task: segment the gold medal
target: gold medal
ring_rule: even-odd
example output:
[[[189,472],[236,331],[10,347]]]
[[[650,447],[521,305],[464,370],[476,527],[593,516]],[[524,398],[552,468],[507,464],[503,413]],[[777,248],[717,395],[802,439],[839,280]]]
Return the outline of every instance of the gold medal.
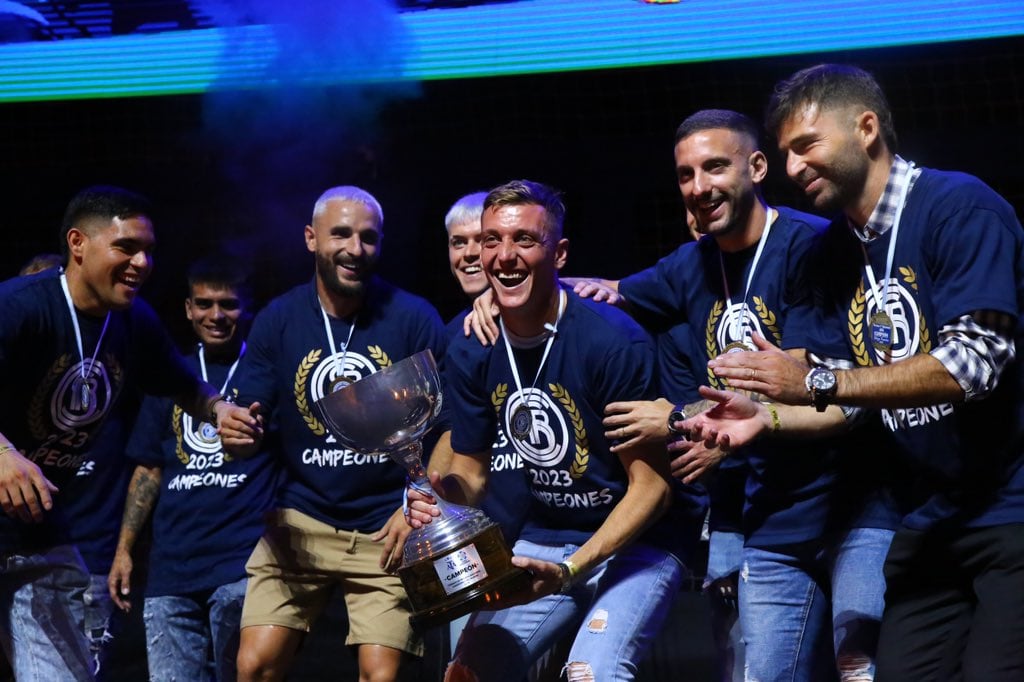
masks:
[[[737,352],[755,351],[756,349],[743,341],[734,341],[725,346],[721,354],[727,354]]]
[[[872,346],[880,356],[887,358],[890,357],[893,345],[894,333],[894,328],[892,320],[885,311],[880,311],[873,313],[870,317],[869,324]]]

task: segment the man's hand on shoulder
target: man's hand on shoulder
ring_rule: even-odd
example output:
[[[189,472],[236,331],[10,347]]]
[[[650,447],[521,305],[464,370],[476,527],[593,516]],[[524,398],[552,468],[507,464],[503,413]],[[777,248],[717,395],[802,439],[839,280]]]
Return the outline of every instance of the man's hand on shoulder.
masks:
[[[466,337],[473,333],[483,346],[493,345],[499,337],[499,328],[496,321],[499,311],[494,302],[494,293],[489,287],[473,301],[473,309],[468,313],[463,322],[463,330]]]

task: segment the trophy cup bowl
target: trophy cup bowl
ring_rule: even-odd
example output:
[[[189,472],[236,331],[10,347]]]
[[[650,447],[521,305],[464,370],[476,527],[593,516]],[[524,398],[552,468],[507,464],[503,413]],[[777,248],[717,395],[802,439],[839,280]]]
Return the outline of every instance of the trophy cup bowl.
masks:
[[[441,514],[430,523],[409,533],[403,549],[403,561],[398,573],[413,606],[412,625],[427,627],[443,623],[480,608],[497,608],[502,598],[525,588],[529,582],[529,573],[510,564],[511,552],[498,526],[477,508],[449,503],[434,493]],[[441,411],[442,394],[438,372],[431,350],[425,350],[341,388],[317,401],[316,405],[331,432],[344,447],[364,453],[384,454],[405,469],[414,487],[430,491],[430,485],[422,461],[422,438],[436,421]]]

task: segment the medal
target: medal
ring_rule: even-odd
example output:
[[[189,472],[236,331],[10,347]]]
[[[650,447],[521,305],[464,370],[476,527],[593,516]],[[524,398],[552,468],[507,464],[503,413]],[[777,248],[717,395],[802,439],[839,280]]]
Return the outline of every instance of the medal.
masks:
[[[79,380],[80,400],[83,409],[88,411],[91,401],[91,392],[88,381]]]
[[[872,346],[881,355],[888,357],[892,349],[894,336],[892,319],[883,310],[872,314],[870,318],[870,329]]]
[[[511,431],[514,438],[521,441],[527,440],[531,434],[533,425],[532,411],[527,405],[519,405],[513,412],[511,423]]]
[[[516,361],[505,325],[503,320],[499,319],[500,326],[509,364],[521,403],[513,410],[509,425],[511,434],[517,441],[525,441],[530,437],[533,431],[533,417],[529,401],[542,371],[556,336],[558,324],[567,303],[567,297],[564,290],[559,290],[559,296],[558,309],[554,325],[545,325],[548,334],[544,350],[533,381],[529,391],[524,391],[522,386]]]
[[[92,391],[87,374],[91,374],[95,367],[99,351],[110,321],[111,314],[108,310],[91,359],[87,362],[84,354],[82,336],[77,315],[68,286],[66,274],[62,271],[60,277],[60,281],[73,326],[78,353],[80,358],[79,371],[79,376],[72,385],[72,391],[77,385],[81,407],[88,412],[92,401]]]
[[[722,354],[737,352],[755,351],[757,349],[742,341],[735,341],[725,346],[722,352]]]
[[[212,443],[218,440],[217,428],[208,422],[202,422],[199,427],[198,434],[201,440],[206,443]]]
[[[330,388],[330,392],[333,393],[338,391],[350,385],[352,383],[347,380],[343,378],[338,378],[333,381]]]

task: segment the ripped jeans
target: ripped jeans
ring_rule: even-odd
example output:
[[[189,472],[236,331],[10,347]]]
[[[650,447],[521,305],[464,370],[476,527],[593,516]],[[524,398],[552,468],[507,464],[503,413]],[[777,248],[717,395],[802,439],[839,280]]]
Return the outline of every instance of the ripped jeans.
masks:
[[[86,636],[94,663],[94,669],[97,680],[110,680],[106,666],[106,661],[121,622],[121,612],[117,610],[109,593],[106,574],[91,574],[89,586],[84,594],[84,623]]]
[[[739,597],[740,618],[746,649],[746,681],[753,682],[825,681],[839,679],[845,682],[863,682],[873,679],[885,588],[882,567],[893,536],[891,529],[854,528],[829,542],[820,540],[772,548],[744,547]]]
[[[587,680],[626,681],[635,679],[637,665],[664,622],[679,591],[685,570],[678,560],[663,550],[634,543],[580,578],[568,595],[556,594],[498,611],[480,611],[473,614],[460,639],[446,680],[475,679],[464,677],[467,667],[479,682],[522,679],[532,663],[568,630],[579,628],[565,665],[568,682]],[[576,552],[576,545],[550,546],[518,540],[513,553],[556,563]]]
[[[210,680],[235,680],[237,676],[236,661],[239,643],[241,611],[246,589],[247,580],[243,578],[214,589],[185,595],[145,597],[144,608],[148,662],[151,682],[204,682]]]
[[[94,664],[85,634],[84,621],[84,595],[89,585],[89,577],[78,551],[73,545],[60,545],[36,552],[4,555],[0,561],[0,640],[18,682],[90,682],[94,680]]]

